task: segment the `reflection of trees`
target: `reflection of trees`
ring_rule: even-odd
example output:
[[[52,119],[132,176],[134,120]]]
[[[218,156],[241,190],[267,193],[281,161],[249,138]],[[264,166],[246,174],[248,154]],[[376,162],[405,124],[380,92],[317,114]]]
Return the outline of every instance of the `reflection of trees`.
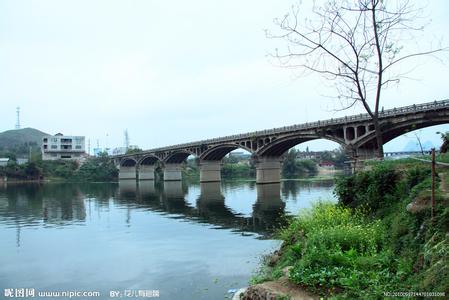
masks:
[[[64,226],[84,222],[86,217],[86,209],[84,203],[84,195],[80,191],[79,186],[68,184],[9,184],[0,188],[0,217],[4,224],[15,226],[17,229],[17,246],[20,246],[21,233],[21,228],[25,227],[38,226],[43,224],[50,225]]]
[[[71,184],[67,183],[49,184],[28,184],[10,184],[0,187],[0,217],[13,218],[25,226],[30,225],[37,224],[42,221],[47,224],[53,224],[62,225],[71,224],[75,221],[84,221],[86,217],[85,199],[94,198],[97,204],[104,205],[113,197],[117,188],[117,184]]]
[[[45,223],[52,224],[56,224],[63,225],[67,223],[67,222],[72,223],[72,221],[84,221],[86,217],[86,210],[84,204],[84,196],[77,190],[72,190],[73,193],[67,194],[63,197],[45,197],[43,203],[43,219]]]
[[[82,193],[84,194],[86,198],[95,198],[99,202],[104,204],[108,203],[111,198],[115,196],[116,192],[118,191],[118,187],[117,183],[82,183],[77,185]]]
[[[334,181],[332,180],[307,181],[296,181],[294,180],[284,181],[281,186],[281,193],[284,198],[292,198],[296,199],[300,197],[300,192],[305,190],[309,192],[311,188],[320,188],[324,187],[329,188],[334,185]]]
[[[20,185],[12,184],[0,186],[0,217],[3,223],[16,228],[16,244],[19,248],[21,244],[21,231],[22,227],[35,225],[41,222],[43,207],[42,195],[39,191],[40,187],[39,184]]]
[[[51,224],[63,224],[67,221],[84,221],[86,214],[84,204],[84,196],[76,185],[68,184],[10,184],[0,190],[0,194],[5,194],[7,201],[6,208],[1,211],[2,216],[13,216],[17,221],[26,225],[37,223],[42,220],[46,223]]]
[[[297,197],[299,193],[299,183],[294,181],[284,181],[281,188],[281,192],[283,196],[287,198],[290,197],[297,198]]]
[[[132,211],[137,209],[154,211],[167,213],[168,217],[181,218],[194,222],[211,224],[216,228],[228,228],[240,233],[251,232],[267,235],[277,229],[285,214],[285,204],[282,200],[281,195],[297,198],[300,194],[301,190],[306,189],[332,186],[332,182],[309,182],[287,181],[280,184],[257,185],[252,182],[200,183],[200,192],[195,206],[191,206],[186,200],[188,186],[180,181],[176,182],[144,181],[136,183],[134,179],[116,184],[44,184],[8,185],[0,189],[0,217],[3,223],[8,223],[18,227],[20,232],[20,226],[34,226],[44,224],[49,225],[66,226],[84,222],[86,218],[86,209],[89,213],[94,212],[109,211],[111,204],[127,210],[125,220],[128,224],[132,224],[131,215]],[[222,191],[223,187],[237,193],[241,190],[257,190],[257,198],[250,218],[235,212],[231,207],[226,205],[226,200]]]

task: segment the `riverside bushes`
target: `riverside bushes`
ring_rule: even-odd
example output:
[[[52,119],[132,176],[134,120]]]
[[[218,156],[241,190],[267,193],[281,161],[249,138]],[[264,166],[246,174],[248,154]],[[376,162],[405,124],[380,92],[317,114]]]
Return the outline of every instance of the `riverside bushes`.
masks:
[[[383,298],[386,292],[395,291],[414,291],[449,292],[449,200],[448,190],[437,191],[437,204],[435,218],[432,223],[430,216],[430,165],[408,161],[406,162],[386,162],[374,164],[370,170],[337,180],[335,192],[339,199],[339,204],[321,203],[293,218],[288,226],[279,232],[279,237],[284,241],[278,255],[279,259],[270,267],[264,267],[264,272],[257,277],[257,281],[274,279],[281,276],[285,267],[290,266],[288,276],[291,281],[324,296],[339,298],[359,298],[370,299]],[[405,209],[412,203],[421,207],[411,213]],[[443,169],[438,172],[449,180],[449,171]]]
[[[330,293],[337,291],[344,290],[346,296],[372,295],[375,289],[388,283],[394,275],[388,268],[388,263],[391,258],[391,253],[385,243],[385,228],[379,220],[368,220],[362,211],[356,211],[329,203],[319,203],[310,210],[303,213],[293,220],[289,227],[280,234],[285,238],[294,237],[291,244],[284,247],[294,249],[296,259],[289,273],[290,280],[295,283],[308,286],[312,289],[324,290]]]

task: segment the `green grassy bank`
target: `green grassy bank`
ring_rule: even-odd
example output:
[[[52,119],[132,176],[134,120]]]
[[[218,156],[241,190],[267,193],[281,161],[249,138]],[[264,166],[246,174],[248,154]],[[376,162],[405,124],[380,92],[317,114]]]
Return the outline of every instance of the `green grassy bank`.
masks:
[[[430,164],[409,160],[378,162],[369,166],[370,170],[337,180],[335,192],[339,199],[339,204],[320,203],[290,220],[289,225],[281,230],[277,235],[283,242],[280,250],[272,256],[267,256],[259,273],[253,277],[253,283],[276,279],[284,275],[287,269],[288,279],[299,287],[325,297],[337,298],[357,298],[370,299],[383,298],[393,292],[444,292],[449,296],[449,168],[438,168],[435,218],[431,220],[430,195],[431,180]],[[445,156],[439,159],[447,161],[449,157]]]

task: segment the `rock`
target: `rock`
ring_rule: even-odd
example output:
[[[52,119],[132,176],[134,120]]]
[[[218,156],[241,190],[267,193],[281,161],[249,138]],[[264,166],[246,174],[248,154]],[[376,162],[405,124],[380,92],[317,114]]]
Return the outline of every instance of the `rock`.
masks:
[[[288,296],[279,292],[273,291],[269,289],[262,284],[258,284],[250,287],[244,292],[242,296],[240,296],[240,299],[245,300],[275,300],[279,298]]]
[[[275,281],[270,281],[248,287],[245,292],[238,296],[241,298],[233,298],[233,300],[273,300],[285,297],[285,298],[293,300],[299,300],[320,299],[320,297],[316,295],[313,295],[303,289],[303,288],[288,281],[287,277],[283,277]]]
[[[431,207],[431,201],[430,197],[424,197],[420,196],[422,197],[418,197],[413,201],[406,206],[406,210],[411,213],[414,214],[415,214]]]
[[[277,250],[275,251],[274,251],[272,255],[270,257],[268,262],[268,266],[272,267],[275,266],[281,257],[281,256],[278,250]]]
[[[235,293],[232,298],[232,300],[240,300],[244,293],[246,292],[247,288],[240,288],[242,289],[238,289]]]
[[[286,266],[286,267],[282,269],[282,271],[285,277],[288,278],[289,272],[292,267],[293,269],[293,266]]]

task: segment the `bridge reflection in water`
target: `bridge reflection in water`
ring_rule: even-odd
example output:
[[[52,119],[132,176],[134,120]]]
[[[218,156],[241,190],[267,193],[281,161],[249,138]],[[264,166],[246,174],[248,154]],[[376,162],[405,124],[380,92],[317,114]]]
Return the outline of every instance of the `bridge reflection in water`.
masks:
[[[272,233],[275,228],[278,228],[281,223],[286,221],[284,220],[286,203],[281,199],[281,184],[279,183],[260,185],[256,185],[257,193],[257,197],[254,203],[254,199],[241,199],[241,201],[253,201],[251,217],[238,212],[226,205],[225,197],[222,192],[222,184],[219,182],[210,182],[200,183],[199,188],[200,191],[195,204],[193,205],[186,200],[189,187],[185,182],[179,181],[171,181],[159,182],[151,180],[147,181],[121,180],[119,183],[119,194],[118,198],[122,200],[130,200],[135,201],[141,207],[146,207],[154,211],[159,211],[171,215],[172,218],[181,218],[195,222],[206,223],[212,225],[218,229],[229,228],[236,232],[250,232],[259,233],[263,235]]]
[[[118,185],[113,183],[93,184],[11,184],[0,186],[0,224],[17,230],[17,248],[21,243],[21,230],[25,227],[55,227],[82,226],[114,211],[125,210],[125,221],[128,227],[133,224],[134,211],[158,213],[168,218],[203,224],[215,229],[229,229],[233,232],[244,235],[249,234],[259,234],[258,238],[270,237],[274,230],[285,220],[284,216],[297,213],[299,209],[310,206],[310,204],[323,196],[328,199],[333,186],[333,182],[303,183],[292,181],[271,184],[257,185],[253,182],[227,182],[187,183],[183,181],[149,181],[121,180]]]

